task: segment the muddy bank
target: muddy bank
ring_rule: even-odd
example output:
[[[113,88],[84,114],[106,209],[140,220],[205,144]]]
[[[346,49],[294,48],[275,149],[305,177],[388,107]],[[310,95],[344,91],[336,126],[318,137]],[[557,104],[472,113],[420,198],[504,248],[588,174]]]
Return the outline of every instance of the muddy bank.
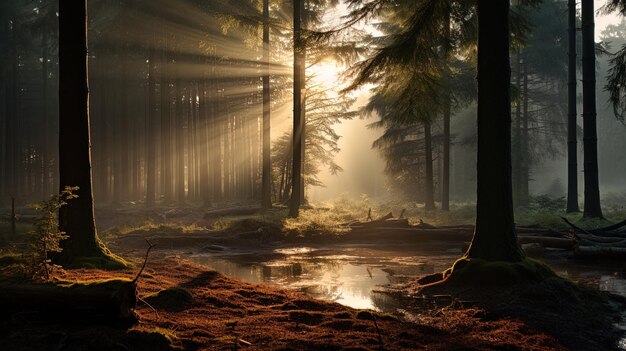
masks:
[[[421,307],[403,314],[380,314],[352,309],[338,304],[315,300],[299,293],[235,280],[186,261],[160,255],[153,257],[139,284],[139,295],[151,305],[141,302],[138,308],[139,322],[131,331],[97,326],[41,324],[35,317],[15,315],[3,317],[0,323],[0,343],[4,348],[14,350],[155,350],[163,349],[216,350],[248,349],[253,350],[406,350],[426,349],[433,350],[472,349],[491,350],[506,349],[529,350],[560,350],[564,349],[556,339],[544,334],[521,321],[507,318],[495,318],[476,308],[456,308],[441,306],[434,308]],[[99,279],[115,276],[131,277],[136,273],[132,270],[114,273],[97,270],[63,271],[62,278],[72,280]]]

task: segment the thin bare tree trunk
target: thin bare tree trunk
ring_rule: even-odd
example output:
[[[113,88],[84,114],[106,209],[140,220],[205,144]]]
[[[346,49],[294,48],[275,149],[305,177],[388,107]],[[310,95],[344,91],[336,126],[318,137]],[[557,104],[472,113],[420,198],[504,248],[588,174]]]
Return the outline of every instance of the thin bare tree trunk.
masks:
[[[425,122],[424,125],[425,158],[425,168],[426,178],[424,183],[425,189],[425,210],[435,210],[434,193],[433,170],[432,141],[431,128],[430,122]]]
[[[595,45],[594,0],[582,0],[582,29],[583,93],[583,135],[584,157],[584,208],[583,217],[588,218],[603,218],[600,200],[599,179],[598,173],[596,107],[596,74]]]
[[[263,156],[262,181],[262,208],[267,209],[272,208],[271,189],[272,174],[271,159],[271,119],[270,72],[270,35],[269,12],[269,0],[263,0],[263,16],[264,20],[263,27],[263,63],[264,67],[263,84],[263,121],[262,119],[263,148],[262,152]]]
[[[294,107],[293,114],[293,136],[292,186],[289,216],[296,218],[299,216],[299,211],[301,203],[302,171],[302,146],[303,136],[302,113],[302,70],[304,69],[303,54],[303,46],[301,34],[301,22],[302,0],[293,0],[294,46],[294,62],[293,85],[293,103]]]
[[[568,149],[567,153],[568,161],[568,184],[567,207],[567,213],[580,212],[578,200],[578,184],[577,145],[577,96],[576,57],[576,35],[577,31],[576,24],[576,0],[568,0],[568,128]]]
[[[155,52],[154,44],[155,40],[153,39],[149,45],[148,89],[148,105],[147,128],[147,138],[146,173],[146,206],[151,207],[155,205],[156,187],[156,127],[156,82],[155,75],[156,71]]]

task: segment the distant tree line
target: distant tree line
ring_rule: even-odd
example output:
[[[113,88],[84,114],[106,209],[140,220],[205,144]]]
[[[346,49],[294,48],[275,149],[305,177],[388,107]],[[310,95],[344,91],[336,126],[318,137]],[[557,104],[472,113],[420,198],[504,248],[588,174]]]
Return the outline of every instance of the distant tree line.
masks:
[[[259,201],[264,196],[264,207],[273,202],[286,203],[291,196],[291,171],[285,171],[292,161],[280,157],[290,153],[292,143],[270,145],[270,119],[275,122],[291,117],[288,106],[292,87],[289,58],[292,54],[292,1],[240,2],[94,0],[89,2],[89,63],[92,158],[94,196],[99,204],[144,203],[149,206],[161,204],[201,204],[207,206],[230,201]],[[6,203],[10,193],[22,204],[46,198],[59,188],[57,141],[58,137],[58,0],[20,0],[1,4],[2,70],[0,129],[2,136],[0,171],[1,202]],[[306,187],[320,185],[315,175],[324,167],[339,171],[331,156],[339,150],[332,125],[355,114],[349,110],[350,100],[327,92],[311,83],[309,75],[301,83],[307,88],[303,113],[311,115],[306,121],[305,148],[318,157],[305,157],[302,197]],[[324,48],[308,43],[309,53],[305,58],[306,67],[311,67],[325,58],[352,55],[339,45]],[[307,0],[303,7],[307,26],[313,28],[331,3],[319,0]],[[263,178],[268,179],[265,192],[263,188]]]

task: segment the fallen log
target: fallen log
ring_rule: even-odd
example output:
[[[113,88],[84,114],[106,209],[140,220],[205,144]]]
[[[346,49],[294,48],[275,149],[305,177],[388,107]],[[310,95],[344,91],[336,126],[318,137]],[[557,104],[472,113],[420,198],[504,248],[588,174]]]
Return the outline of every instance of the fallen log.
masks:
[[[557,232],[555,232],[549,229],[536,228],[516,227],[515,229],[516,233],[520,234],[541,235],[553,235]]]
[[[626,241],[626,239],[625,238],[615,237],[609,237],[593,235],[585,234],[575,234],[578,238],[597,243],[618,243]]]
[[[204,219],[211,219],[219,217],[232,216],[254,215],[261,212],[261,207],[240,207],[220,209],[207,211],[204,215]]]
[[[577,226],[567,219],[568,218],[561,217],[563,221],[564,221],[573,229],[588,235],[594,236],[593,235],[599,236],[612,237],[626,238],[626,233],[616,232],[612,232],[608,233],[606,232],[602,232],[598,230],[594,230],[590,231],[584,229]]]
[[[418,224],[413,227],[424,229],[436,229],[438,228],[430,224],[424,222],[422,221],[424,220],[420,219]]]
[[[393,218],[392,212],[374,220],[371,220],[371,208],[368,214],[368,220],[364,221],[352,221],[347,223],[350,228],[374,228],[382,226],[387,227],[410,227],[409,223],[407,218]]]
[[[38,283],[30,281],[18,281],[6,280],[0,281],[0,308],[5,316],[18,313],[30,318],[57,321],[62,320],[74,323],[93,322],[109,324],[131,324],[137,321],[134,310],[137,299],[135,282],[128,279],[114,279],[92,282],[80,282]]]
[[[418,228],[414,226],[409,228],[379,227],[373,229],[363,227],[357,228],[353,228],[351,232],[342,235],[342,240],[357,240],[361,241],[368,240],[384,240],[393,241],[404,240],[408,242],[436,241],[443,242],[461,242],[471,240],[474,232],[469,228],[463,228],[463,230],[453,230],[445,228],[427,229]],[[520,244],[538,243],[547,248],[573,249],[575,245],[575,240],[568,238],[549,236],[544,236],[545,232],[539,232],[518,236],[518,240]],[[554,235],[554,233],[549,234]]]
[[[573,229],[586,234],[592,235],[593,234],[584,229],[577,226],[570,221],[566,218],[565,217],[561,217],[562,220],[564,221]]]
[[[548,237],[532,236],[518,236],[518,244],[541,244],[545,248],[554,248],[572,250],[575,246],[575,241],[571,239],[563,238]]]
[[[436,228],[443,229],[459,229],[470,230],[474,230],[475,226],[473,225],[449,225],[447,226],[439,226]]]
[[[579,245],[586,246],[608,247],[626,247],[626,239],[621,240],[623,241],[615,242],[597,242],[584,239],[579,239]]]
[[[389,228],[393,227],[394,228],[411,228],[407,218],[401,219],[397,219],[391,218],[381,221],[377,220],[368,222],[356,222],[349,225],[352,229],[371,228],[385,227]]]
[[[468,231],[453,231],[445,229],[421,229],[413,227],[407,228],[383,227],[375,228],[355,228],[351,231],[341,236],[341,240],[386,240],[384,241],[405,240],[408,242],[423,241],[452,241],[452,242],[468,240],[472,238],[472,232]]]
[[[595,232],[607,232],[609,231],[616,230],[625,226],[626,226],[626,220],[624,220],[622,221],[617,223],[609,226],[592,230],[590,231]]]
[[[575,255],[581,257],[595,257],[599,256],[606,257],[610,257],[614,256],[619,257],[626,256],[626,248],[618,247],[600,247],[595,245],[593,246],[578,246],[574,251]]]

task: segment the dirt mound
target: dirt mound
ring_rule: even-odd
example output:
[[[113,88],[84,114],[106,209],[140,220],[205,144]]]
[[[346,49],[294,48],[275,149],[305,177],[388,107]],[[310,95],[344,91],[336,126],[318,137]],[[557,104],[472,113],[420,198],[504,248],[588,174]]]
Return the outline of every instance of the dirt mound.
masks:
[[[181,311],[190,306],[193,300],[192,294],[186,289],[178,287],[171,287],[149,295],[143,298],[144,301],[156,308],[162,310],[174,312]]]
[[[619,341],[625,333],[615,325],[621,320],[626,303],[625,299],[584,286],[578,285],[553,273],[551,269],[543,263],[530,259],[515,263],[493,262],[461,259],[447,272],[429,276],[410,284],[407,289],[413,296],[449,296],[452,301],[464,301],[463,305],[475,306],[482,310],[477,317],[483,321],[510,319],[517,319],[534,330],[540,330],[556,338],[571,350],[617,350]],[[445,278],[439,284],[433,280],[438,277]]]

